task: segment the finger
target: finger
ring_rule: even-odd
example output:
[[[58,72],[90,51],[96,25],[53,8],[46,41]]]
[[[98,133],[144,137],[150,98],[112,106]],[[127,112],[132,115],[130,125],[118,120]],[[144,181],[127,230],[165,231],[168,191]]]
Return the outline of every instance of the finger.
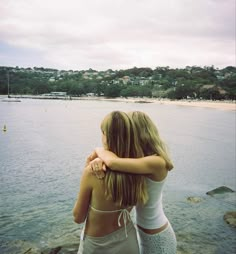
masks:
[[[93,171],[95,171],[97,166],[96,167],[97,163],[93,161],[92,161],[89,163]]]
[[[105,171],[106,171],[106,165],[104,163],[102,166],[102,170]]]
[[[95,171],[99,171],[99,167],[97,163],[95,164],[94,165],[94,169]]]
[[[96,171],[94,172],[96,177],[99,179],[103,179],[105,175],[103,171]]]
[[[105,173],[103,171],[99,171],[98,176],[99,179],[103,179],[105,177]]]

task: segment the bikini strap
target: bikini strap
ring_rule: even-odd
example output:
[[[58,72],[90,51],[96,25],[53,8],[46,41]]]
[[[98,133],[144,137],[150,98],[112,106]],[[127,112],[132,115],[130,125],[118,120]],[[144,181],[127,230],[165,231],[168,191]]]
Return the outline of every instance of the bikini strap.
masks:
[[[125,232],[126,238],[128,237],[127,230],[127,222],[130,221],[131,221],[131,219],[130,212],[126,209],[122,209],[119,215],[118,220],[118,226],[121,227],[121,225],[120,221],[122,217],[124,222]]]
[[[119,216],[118,217],[118,226],[121,227],[121,219],[123,218],[124,225],[125,229],[125,233],[126,237],[128,237],[127,230],[127,223],[132,220],[131,219],[130,212],[126,209],[121,209],[109,211],[99,210],[95,208],[90,205],[90,208],[96,212],[105,213],[109,213],[120,212]]]
[[[90,208],[95,211],[97,212],[104,213],[111,213],[120,212],[125,209],[111,210],[113,211],[105,210],[100,210],[95,208],[90,205]]]

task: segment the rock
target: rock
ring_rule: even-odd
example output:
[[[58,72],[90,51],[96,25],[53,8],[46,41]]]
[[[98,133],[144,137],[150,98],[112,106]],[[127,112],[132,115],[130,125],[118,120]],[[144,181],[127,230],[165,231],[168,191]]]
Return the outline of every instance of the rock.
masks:
[[[0,246],[1,254],[19,253],[26,254],[41,254],[41,253],[40,249],[36,247],[33,243],[23,240],[18,240],[6,241],[2,240],[4,241],[0,241]]]
[[[209,190],[206,194],[211,196],[215,196],[213,195],[218,194],[231,193],[235,191],[225,186],[220,186],[222,187],[219,187],[210,191]]]
[[[228,211],[230,212],[226,212],[226,213],[223,218],[224,218],[225,222],[231,226],[234,227],[236,227],[236,211]]]
[[[60,251],[62,247],[58,246],[60,247],[57,247],[51,250],[49,254],[56,254]]]
[[[78,250],[79,244],[70,244],[68,245],[59,246],[57,247],[48,249],[44,249],[41,253],[42,254],[74,254],[78,252]]]
[[[201,241],[201,237],[190,230],[191,231],[185,232],[176,232],[177,244],[177,253],[175,254],[207,254],[219,253],[217,251],[217,246],[214,244],[205,240]]]
[[[198,197],[188,197],[187,200],[192,203],[198,203],[202,201],[202,198]]]

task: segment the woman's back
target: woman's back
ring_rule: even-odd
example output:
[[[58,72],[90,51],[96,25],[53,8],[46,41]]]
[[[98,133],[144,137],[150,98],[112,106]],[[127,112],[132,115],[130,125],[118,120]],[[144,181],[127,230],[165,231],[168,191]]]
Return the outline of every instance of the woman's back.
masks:
[[[75,222],[80,223],[86,221],[83,235],[82,236],[78,253],[88,254],[97,253],[109,253],[135,254],[139,253],[139,249],[135,227],[130,220],[130,212],[132,208],[137,202],[144,203],[147,198],[147,194],[145,186],[145,180],[143,176],[121,173],[115,173],[108,169],[104,179],[99,179],[93,174],[89,165],[85,169],[82,176],[80,184],[80,189],[77,201],[74,208],[74,212]],[[135,151],[131,145],[135,137],[130,119],[124,112],[114,111],[105,117],[101,125],[103,147],[117,153],[120,157],[128,157],[130,156],[139,157],[139,151]]]
[[[105,191],[105,184],[103,179],[99,179],[89,171],[87,172],[90,183],[92,187],[92,193],[89,211],[88,213],[87,222],[85,230],[85,234],[92,236],[100,237],[110,233],[122,227],[126,226],[130,218],[129,212],[132,210],[132,206],[128,207],[121,206],[113,202],[113,200],[107,198]],[[125,227],[124,229],[124,236],[125,234]]]

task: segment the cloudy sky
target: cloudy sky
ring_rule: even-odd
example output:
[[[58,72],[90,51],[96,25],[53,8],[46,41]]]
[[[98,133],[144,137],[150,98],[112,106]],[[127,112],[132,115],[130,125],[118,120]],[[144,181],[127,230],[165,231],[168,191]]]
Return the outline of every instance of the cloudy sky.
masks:
[[[46,67],[69,70],[83,70],[91,68],[98,70],[105,70],[110,68],[116,70],[137,67],[147,67],[154,68],[158,66],[169,66],[173,68],[179,68],[187,66],[208,66],[213,65],[219,68],[223,68],[230,65],[235,67],[235,0],[0,0],[0,66],[39,67]]]

